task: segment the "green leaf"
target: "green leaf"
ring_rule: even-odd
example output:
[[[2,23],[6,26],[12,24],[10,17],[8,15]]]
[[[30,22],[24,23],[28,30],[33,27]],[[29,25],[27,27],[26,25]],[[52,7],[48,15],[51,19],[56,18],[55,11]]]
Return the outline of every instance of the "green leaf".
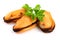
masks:
[[[36,5],[35,8],[31,9],[33,8],[31,7],[27,4],[26,4],[21,8],[24,8],[26,10],[25,15],[31,17],[33,21],[35,18],[36,18],[41,21],[43,21],[44,14],[43,14],[45,10],[41,10],[40,8],[41,8],[39,4]]]
[[[38,10],[35,14],[37,15],[35,16],[39,19],[37,20],[43,21],[44,14],[43,14],[45,10]]]
[[[42,13],[46,10],[40,10],[40,13]]]
[[[32,11],[31,13],[31,11],[28,11],[26,12],[25,13],[26,16],[31,16]]]
[[[35,18],[36,18],[34,14],[32,13],[31,17],[33,21]]]
[[[34,9],[35,10],[40,10],[40,8],[41,8],[39,4],[37,4]]]
[[[22,8],[26,9],[27,11],[29,9],[29,5],[27,4],[25,4]]]

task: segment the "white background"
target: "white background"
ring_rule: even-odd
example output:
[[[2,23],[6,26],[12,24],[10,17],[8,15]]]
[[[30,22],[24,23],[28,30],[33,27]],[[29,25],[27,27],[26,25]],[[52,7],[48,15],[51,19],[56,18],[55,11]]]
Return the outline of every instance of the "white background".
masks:
[[[0,40],[60,40],[60,1],[58,0],[0,0]],[[51,14],[56,24],[54,31],[51,33],[44,33],[36,27],[36,28],[33,29],[28,31],[21,34],[22,33],[18,34],[15,33],[15,31],[14,33],[12,29],[14,24],[8,24],[3,21],[3,18],[5,15],[13,10],[20,9],[23,5],[24,4],[26,3],[33,7],[37,4],[40,4],[42,8],[43,9],[44,9],[51,12]]]

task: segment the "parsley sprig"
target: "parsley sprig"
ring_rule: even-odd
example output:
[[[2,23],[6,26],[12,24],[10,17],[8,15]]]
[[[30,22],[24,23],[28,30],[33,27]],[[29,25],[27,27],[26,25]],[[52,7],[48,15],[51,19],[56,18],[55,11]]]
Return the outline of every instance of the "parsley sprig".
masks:
[[[42,13],[46,10],[42,10],[40,5],[38,3],[35,7],[35,8],[30,7],[28,4],[26,4],[21,8],[24,8],[26,10],[25,15],[31,17],[33,21],[35,18],[36,18],[41,21],[43,21],[44,14]]]

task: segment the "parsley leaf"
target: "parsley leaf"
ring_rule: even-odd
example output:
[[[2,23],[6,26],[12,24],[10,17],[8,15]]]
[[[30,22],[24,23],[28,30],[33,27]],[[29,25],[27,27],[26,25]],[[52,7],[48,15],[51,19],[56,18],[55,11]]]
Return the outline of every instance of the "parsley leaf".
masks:
[[[33,21],[35,18],[35,14],[34,16],[33,9],[27,4],[26,4],[21,8],[24,8],[26,10],[25,15],[31,17]]]
[[[34,9],[35,10],[40,10],[40,8],[41,8],[39,4],[37,4]]]
[[[33,21],[35,18],[36,18],[41,21],[43,21],[44,14],[42,13],[46,10],[42,10],[39,8],[41,8],[39,4],[36,5],[35,8],[32,9],[28,4],[26,4],[21,8],[24,8],[26,10],[25,15],[31,17]]]
[[[27,4],[25,4],[22,8],[26,9],[27,11],[29,9],[29,5]]]
[[[46,10],[41,10],[40,7],[41,9],[40,5],[36,5],[36,7],[34,9],[36,16],[36,17],[38,20],[43,21],[44,14],[42,13]]]

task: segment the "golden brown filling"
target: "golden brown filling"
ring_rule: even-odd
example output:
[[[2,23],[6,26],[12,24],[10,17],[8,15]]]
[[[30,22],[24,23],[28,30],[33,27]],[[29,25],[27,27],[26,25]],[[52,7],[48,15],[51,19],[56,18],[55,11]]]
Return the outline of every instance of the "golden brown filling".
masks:
[[[9,22],[14,20],[17,21],[14,19],[18,19],[21,18],[24,14],[25,10],[24,9],[21,9],[13,11],[8,14],[3,18],[5,22]]]
[[[55,26],[54,19],[53,21],[52,17],[49,12],[45,11],[44,14],[45,15],[42,22],[40,22],[42,21],[38,22],[38,24],[41,30],[45,31],[45,32],[49,31],[53,31],[53,30]]]
[[[31,17],[24,15],[25,11],[24,9],[18,9],[20,10],[16,10],[11,12],[5,16],[3,17],[5,18],[3,18],[5,22],[11,22],[15,21],[16,23],[14,27],[13,28],[14,31],[17,32],[23,32],[33,28],[37,26],[35,25],[39,26],[40,29],[45,32],[49,32],[53,31],[54,27],[55,27],[55,23],[54,20],[53,20],[51,15],[50,12],[45,11],[43,14],[44,14],[43,21],[38,21],[38,24],[37,21],[39,19],[35,18],[33,21],[31,18]]]
[[[30,27],[34,28],[31,26],[35,25],[34,27],[36,27],[36,24],[37,21],[33,23],[32,24],[22,28],[15,28],[15,30],[13,26],[13,28],[14,32],[18,32],[25,29],[29,28],[30,30]]]
[[[27,26],[35,22],[36,22],[37,19],[33,20],[29,17],[27,16],[23,16],[22,18],[17,21],[15,26],[13,27],[16,28],[22,28]]]

